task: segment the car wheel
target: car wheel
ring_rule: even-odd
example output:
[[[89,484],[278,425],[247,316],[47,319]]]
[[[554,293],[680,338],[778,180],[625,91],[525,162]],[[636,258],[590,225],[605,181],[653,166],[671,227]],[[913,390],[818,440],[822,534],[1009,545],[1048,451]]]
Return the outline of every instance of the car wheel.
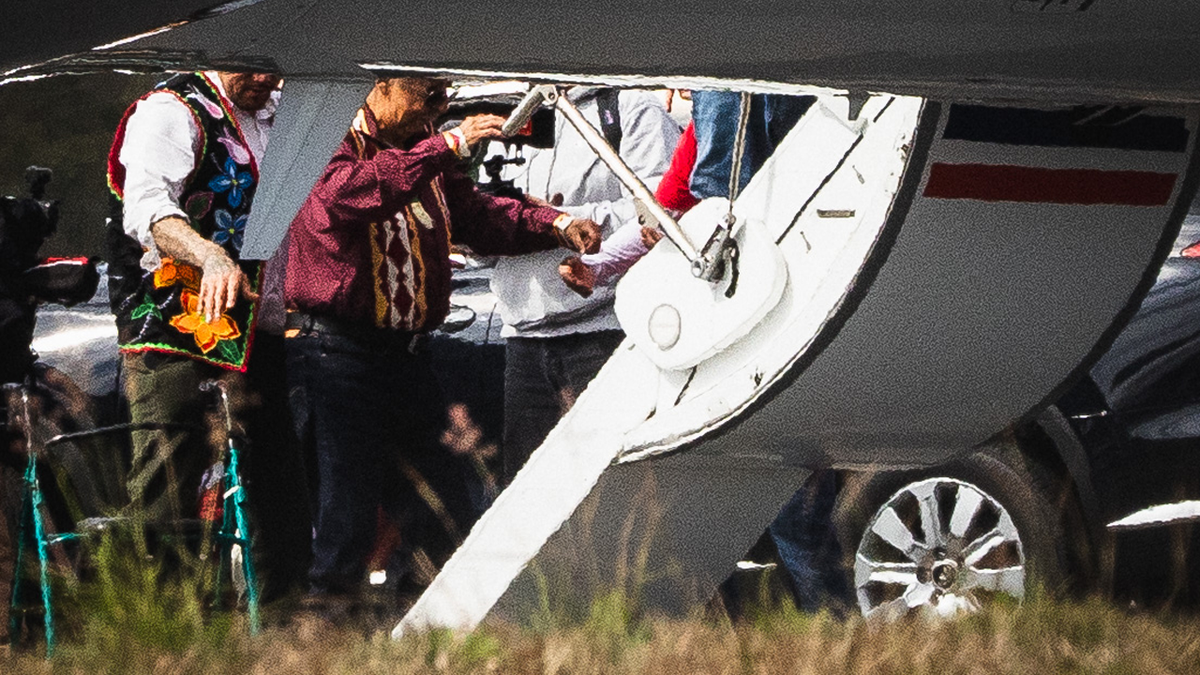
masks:
[[[1046,482],[1015,448],[983,451],[949,464],[927,470],[862,474],[848,478],[839,498],[834,517],[846,569],[860,609],[864,617],[889,620],[908,615],[946,616],[974,612],[1001,598],[1020,601],[1035,582],[1055,589],[1065,576],[1065,556],[1060,515],[1048,497]]]

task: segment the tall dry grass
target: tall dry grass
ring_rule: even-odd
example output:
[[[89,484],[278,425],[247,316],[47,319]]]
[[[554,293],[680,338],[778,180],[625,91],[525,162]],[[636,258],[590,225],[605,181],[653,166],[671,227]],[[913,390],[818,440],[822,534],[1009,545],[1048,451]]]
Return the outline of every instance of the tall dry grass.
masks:
[[[618,594],[599,599],[581,618],[523,627],[493,622],[468,635],[437,631],[392,642],[384,628],[359,625],[334,626],[311,617],[278,624],[257,637],[250,637],[239,614],[208,612],[181,588],[143,574],[115,597],[85,599],[73,608],[86,613],[49,662],[37,648],[0,653],[0,673],[343,673],[361,675],[372,673],[650,674],[895,673],[973,674],[978,673],[1200,673],[1200,620],[1187,616],[1125,611],[1103,600],[1060,602],[1037,596],[1023,605],[995,606],[978,615],[947,622],[907,621],[879,627],[856,617],[841,621],[826,614],[804,614],[789,606],[758,607],[735,622],[709,614],[679,619],[640,615]]]
[[[687,618],[668,618],[646,613],[640,606],[638,588],[646,583],[646,560],[656,521],[653,512],[641,532],[630,522],[622,531],[621,562],[614,577],[621,589],[584,603],[572,603],[562,586],[571,580],[542,579],[542,598],[521,626],[493,622],[465,635],[440,630],[392,642],[388,625],[356,623],[334,625],[314,616],[293,616],[285,609],[267,607],[268,630],[251,638],[243,614],[212,607],[210,566],[179,551],[169,572],[159,562],[148,563],[145,545],[106,538],[100,545],[89,581],[62,590],[61,640],[55,658],[47,660],[35,636],[14,653],[0,646],[0,674],[248,673],[252,674],[495,673],[522,675],[650,674],[654,675],[816,673],[894,674],[1200,673],[1200,618],[1176,613],[1129,611],[1100,599],[1063,601],[1034,592],[1024,604],[998,604],[974,616],[939,622],[916,619],[885,625],[869,624],[857,616],[842,620],[825,613],[807,614],[772,600],[770,579],[761,584],[758,604],[738,608],[738,621],[712,609]],[[653,494],[639,501],[654,505]]]

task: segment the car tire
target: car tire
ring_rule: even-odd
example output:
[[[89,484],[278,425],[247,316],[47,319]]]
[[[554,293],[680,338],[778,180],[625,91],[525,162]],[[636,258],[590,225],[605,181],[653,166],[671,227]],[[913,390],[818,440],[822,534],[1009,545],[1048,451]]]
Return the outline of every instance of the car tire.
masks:
[[[1067,577],[1068,552],[1063,533],[1063,516],[1052,495],[1059,494],[1056,480],[1010,443],[986,449],[943,465],[921,470],[848,474],[834,510],[834,523],[843,555],[843,566],[861,612],[868,618],[894,619],[911,614],[945,616],[974,611],[1005,597],[1019,601],[1035,586],[1057,591]],[[925,532],[926,528],[938,533],[931,539]]]

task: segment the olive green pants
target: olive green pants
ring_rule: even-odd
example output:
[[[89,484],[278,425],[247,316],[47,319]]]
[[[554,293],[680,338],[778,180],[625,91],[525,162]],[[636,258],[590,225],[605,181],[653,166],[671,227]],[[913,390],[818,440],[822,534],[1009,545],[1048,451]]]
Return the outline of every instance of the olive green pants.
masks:
[[[151,521],[173,520],[197,517],[201,479],[206,469],[213,465],[226,441],[223,419],[206,412],[208,395],[200,391],[200,383],[216,377],[227,382],[233,391],[232,401],[242,401],[243,375],[183,357],[148,352],[124,355],[125,389],[132,423],[172,423],[190,426],[187,430],[142,430],[133,432],[131,464],[126,487],[134,513]]]
[[[133,422],[172,422],[190,425],[197,431],[144,431],[134,433],[131,469],[126,480],[132,510],[150,519],[197,518],[200,477],[217,459],[227,442],[223,413],[205,409],[208,395],[199,391],[200,382],[218,377],[228,385],[236,433],[252,442],[239,445],[242,475],[248,493],[255,558],[263,584],[263,596],[266,600],[303,585],[311,551],[311,532],[305,465],[288,408],[283,337],[261,333],[256,336],[247,374],[232,372],[189,359],[155,354],[125,355],[126,380],[125,389]]]

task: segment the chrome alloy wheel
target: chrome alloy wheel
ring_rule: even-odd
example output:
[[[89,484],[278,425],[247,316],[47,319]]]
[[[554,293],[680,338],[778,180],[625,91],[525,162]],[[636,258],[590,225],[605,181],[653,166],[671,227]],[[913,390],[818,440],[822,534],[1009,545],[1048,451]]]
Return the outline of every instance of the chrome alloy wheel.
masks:
[[[949,616],[962,612],[976,612],[983,603],[1003,594],[1020,600],[1025,593],[1026,563],[1020,535],[1007,509],[973,484],[942,476],[910,483],[893,495],[877,510],[862,534],[854,561],[854,577],[859,605],[864,617],[890,620],[912,613],[933,616]]]

